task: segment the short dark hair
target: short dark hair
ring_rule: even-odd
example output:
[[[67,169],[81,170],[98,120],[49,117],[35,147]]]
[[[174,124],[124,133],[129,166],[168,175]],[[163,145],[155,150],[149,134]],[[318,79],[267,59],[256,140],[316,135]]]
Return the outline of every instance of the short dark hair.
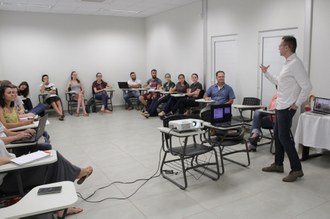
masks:
[[[130,75],[135,74],[135,72],[131,72]]]
[[[43,78],[46,77],[50,78],[49,77],[47,74],[43,74],[41,80],[43,83]]]
[[[103,75],[101,74],[103,73],[99,72],[97,73],[96,74],[96,78],[99,74]]]
[[[152,69],[151,72],[155,71],[156,72],[158,71],[156,69]]]
[[[13,88],[12,85],[4,85],[0,87],[0,105],[3,109],[6,105],[5,98],[4,99],[5,90],[8,88],[12,89]],[[14,107],[14,101],[11,101],[10,106],[11,108]]]
[[[216,77],[217,77],[219,73],[223,73],[225,76],[225,72],[221,70],[220,70],[216,72]]]
[[[290,48],[291,52],[295,53],[296,52],[297,44],[296,38],[293,36],[283,36],[282,39],[285,45],[286,45]]]

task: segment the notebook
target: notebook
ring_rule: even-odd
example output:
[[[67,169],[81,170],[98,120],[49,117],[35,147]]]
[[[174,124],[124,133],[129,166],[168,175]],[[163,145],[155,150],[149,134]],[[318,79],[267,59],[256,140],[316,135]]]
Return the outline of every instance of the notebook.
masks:
[[[243,124],[242,121],[239,120],[235,118],[234,120],[232,117],[232,113],[231,104],[222,104],[218,105],[211,105],[211,123],[213,126],[220,127],[229,127]]]
[[[19,165],[23,165],[34,161],[39,160],[46,157],[50,156],[50,154],[46,152],[42,151],[35,151],[37,152],[28,153],[30,154],[23,155],[17,158],[12,159],[11,162],[12,162]]]
[[[313,108],[312,112],[315,113],[326,115],[330,114],[330,99],[318,97],[315,97],[314,102]]]
[[[120,89],[125,89],[129,88],[128,82],[118,82],[118,85]]]
[[[47,113],[46,115],[42,117],[39,119],[39,123],[35,134],[32,136],[28,138],[24,138],[19,140],[12,141],[11,144],[15,144],[30,143],[37,142],[39,139],[43,134],[45,130],[46,123],[48,118],[48,117]]]

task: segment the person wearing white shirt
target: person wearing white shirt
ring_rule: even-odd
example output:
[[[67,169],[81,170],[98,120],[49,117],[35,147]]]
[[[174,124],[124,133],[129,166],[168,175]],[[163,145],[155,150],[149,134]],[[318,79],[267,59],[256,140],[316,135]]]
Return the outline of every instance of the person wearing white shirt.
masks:
[[[132,102],[131,102],[130,98],[134,97],[138,99],[140,95],[140,92],[137,90],[128,90],[124,95],[123,97],[125,101],[127,104],[127,110],[132,110],[133,108]],[[128,84],[129,88],[141,88],[141,80],[137,79],[136,76],[135,72],[131,72],[130,75],[131,79],[129,81],[128,79]]]
[[[302,167],[295,147],[295,143],[290,131],[292,124],[292,119],[297,109],[302,103],[306,101],[311,90],[312,86],[302,62],[295,53],[297,45],[296,39],[292,36],[284,36],[279,47],[280,55],[286,59],[285,63],[279,75],[277,76],[269,73],[268,70],[269,66],[260,65],[261,70],[269,80],[278,86],[276,109],[276,118],[274,130],[275,146],[275,162],[268,167],[261,168],[263,172],[284,172],[283,164],[284,158],[284,153],[286,152],[290,162],[291,170],[288,176],[283,178],[283,182],[291,182],[296,181],[298,177],[302,177],[303,175]]]

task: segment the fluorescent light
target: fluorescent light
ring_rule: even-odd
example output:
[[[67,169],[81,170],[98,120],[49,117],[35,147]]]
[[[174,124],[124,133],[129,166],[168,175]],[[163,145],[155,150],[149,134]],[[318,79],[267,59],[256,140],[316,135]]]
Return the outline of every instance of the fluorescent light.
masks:
[[[126,10],[112,9],[107,9],[106,11],[118,12],[123,13],[136,13],[137,14],[143,12],[141,11],[136,11],[130,10]]]
[[[20,3],[14,3],[4,2],[0,2],[0,5],[6,6],[10,6],[25,7],[31,7],[46,8],[50,9],[54,6],[52,5],[36,4]]]

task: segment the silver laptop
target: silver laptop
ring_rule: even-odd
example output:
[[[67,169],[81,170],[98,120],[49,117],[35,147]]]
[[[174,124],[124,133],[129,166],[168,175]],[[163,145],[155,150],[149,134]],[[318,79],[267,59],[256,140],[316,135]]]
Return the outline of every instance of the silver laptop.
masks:
[[[47,113],[46,115],[42,117],[39,119],[39,123],[35,134],[32,136],[28,138],[24,138],[19,140],[12,141],[11,144],[15,144],[30,143],[37,142],[39,139],[43,134],[45,130],[46,123],[48,118],[48,117]]]
[[[330,99],[318,97],[315,97],[314,102],[313,108],[312,112],[315,113],[326,115],[330,114]]]

